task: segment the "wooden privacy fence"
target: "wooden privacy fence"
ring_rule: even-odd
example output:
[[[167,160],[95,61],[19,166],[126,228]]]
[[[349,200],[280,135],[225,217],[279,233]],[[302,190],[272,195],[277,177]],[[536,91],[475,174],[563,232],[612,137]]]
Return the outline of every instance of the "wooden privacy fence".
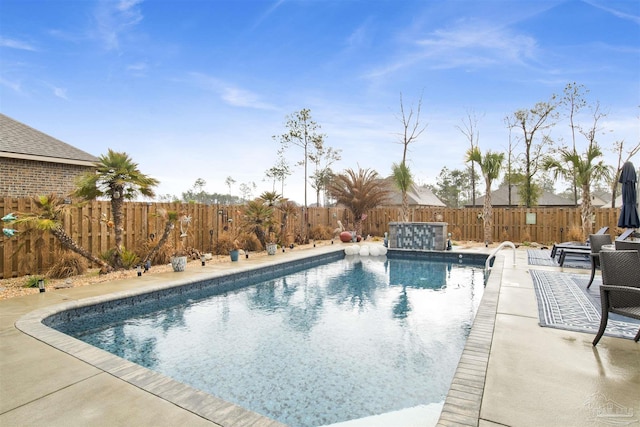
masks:
[[[124,204],[124,222],[123,243],[125,248],[133,250],[149,239],[159,239],[166,224],[159,213],[163,209],[182,212],[191,217],[186,245],[207,252],[212,252],[218,238],[225,232],[225,227],[233,231],[243,219],[243,206],[130,202]],[[536,242],[547,244],[567,240],[570,227],[580,227],[580,208],[534,208],[514,207],[510,208],[494,208],[493,241]],[[21,235],[20,228],[14,237],[3,236],[0,242],[0,279],[28,274],[44,274],[53,263],[60,244],[50,235]],[[109,201],[93,201],[80,206],[70,205],[63,219],[65,231],[81,246],[96,255],[103,253],[114,246],[113,230],[110,226],[111,208]],[[425,208],[411,208],[410,221],[421,222],[446,222],[454,240],[483,241],[483,223],[480,208]],[[320,225],[337,229],[339,220],[348,230],[353,224],[353,217],[349,211],[340,207],[325,208],[309,208],[306,214],[303,208],[287,219],[288,240],[292,242],[296,235],[301,235],[306,222],[308,230]],[[363,235],[381,236],[387,231],[389,222],[398,221],[400,216],[400,207],[382,207],[369,211],[363,223]],[[0,217],[10,213],[28,213],[34,210],[31,199],[0,198]],[[593,229],[608,226],[614,236],[619,212],[618,208],[601,208],[595,210]],[[171,234],[172,243],[177,246],[180,232],[177,226],[177,231]],[[276,210],[276,222],[283,220]],[[6,229],[12,226],[3,224]]]

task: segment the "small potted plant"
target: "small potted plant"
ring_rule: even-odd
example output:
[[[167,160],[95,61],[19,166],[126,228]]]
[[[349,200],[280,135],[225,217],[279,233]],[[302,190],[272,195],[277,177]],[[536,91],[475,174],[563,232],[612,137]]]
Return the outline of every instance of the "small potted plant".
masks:
[[[233,247],[230,251],[230,257],[232,262],[237,262],[239,257],[239,251],[241,247],[240,243],[236,238],[233,242]]]
[[[184,214],[179,217],[178,221],[180,225],[180,240],[178,246],[176,250],[171,258],[171,262],[174,272],[180,272],[186,270],[187,258],[187,253],[185,249],[185,241],[188,236],[187,230],[192,218]]]
[[[187,256],[186,252],[182,247],[182,242],[177,250],[176,250],[171,258],[171,264],[175,272],[180,272],[185,271],[187,262]]]
[[[275,233],[271,232],[272,233],[269,233],[270,240],[266,243],[266,248],[268,255],[275,255],[277,251],[277,245],[275,242]]]

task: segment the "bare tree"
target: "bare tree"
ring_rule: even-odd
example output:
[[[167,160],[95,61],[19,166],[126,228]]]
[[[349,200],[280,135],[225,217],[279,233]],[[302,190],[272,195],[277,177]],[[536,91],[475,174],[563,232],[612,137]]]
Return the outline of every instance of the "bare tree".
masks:
[[[474,111],[467,111],[467,115],[466,120],[462,119],[462,126],[458,125],[454,126],[469,140],[471,150],[478,146],[479,140],[478,122],[479,120]],[[475,206],[476,202],[476,179],[475,162],[470,160],[470,168],[471,174],[470,174],[472,190],[472,205]]]
[[[545,148],[551,144],[551,140],[545,131],[555,125],[555,121],[557,117],[556,109],[558,104],[556,100],[556,95],[552,95],[551,99],[546,102],[538,102],[533,108],[518,110],[513,113],[513,120],[508,122],[514,127],[522,130],[522,140],[524,143],[525,155],[523,160],[524,180],[524,186],[521,197],[526,207],[531,207],[536,203],[537,195],[537,191],[533,179],[540,169],[541,163],[545,153]],[[539,141],[536,145],[535,143],[539,133],[542,134]]]
[[[578,85],[574,82],[566,85],[564,89],[564,94],[560,104],[566,105],[571,130],[572,140],[572,148],[575,153],[576,151],[576,129],[579,129],[575,122],[575,116],[581,109],[587,105],[585,98],[585,96],[589,91],[582,85]],[[576,173],[574,171],[572,182],[572,186],[574,198],[574,203],[577,207],[578,197],[578,186],[575,177]]]
[[[402,94],[400,92],[400,115],[399,119],[403,127],[403,132],[399,135],[400,139],[399,143],[403,145],[403,154],[401,164],[394,163],[392,167],[393,173],[393,179],[395,184],[401,192],[402,196],[402,221],[408,221],[408,200],[407,193],[413,183],[413,178],[407,163],[407,154],[409,145],[415,142],[425,130],[427,126],[420,123],[420,117],[422,102],[422,95],[420,98],[415,112],[412,105],[406,112],[403,101]]]

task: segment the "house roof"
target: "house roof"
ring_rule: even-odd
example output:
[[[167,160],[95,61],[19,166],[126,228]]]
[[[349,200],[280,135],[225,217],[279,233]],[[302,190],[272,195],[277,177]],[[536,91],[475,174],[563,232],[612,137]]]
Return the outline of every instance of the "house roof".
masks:
[[[503,185],[496,190],[491,192],[491,205],[494,207],[521,206],[520,198],[516,185],[511,185],[511,205],[509,205],[508,185]],[[573,207],[574,205],[573,201],[546,191],[545,190],[538,200],[537,206]],[[481,197],[477,198],[475,206],[484,206],[485,195]],[[473,206],[472,203],[466,206]]]
[[[428,187],[424,186],[419,187],[414,184],[407,193],[409,206],[420,206],[443,207],[447,207]],[[402,195],[401,193],[394,184],[392,178],[390,177],[383,180],[389,191],[389,195],[385,204],[386,205],[402,205]]]
[[[99,159],[94,156],[11,118],[5,115],[0,113],[0,157],[22,159],[55,163],[61,163],[88,166],[93,166]]]

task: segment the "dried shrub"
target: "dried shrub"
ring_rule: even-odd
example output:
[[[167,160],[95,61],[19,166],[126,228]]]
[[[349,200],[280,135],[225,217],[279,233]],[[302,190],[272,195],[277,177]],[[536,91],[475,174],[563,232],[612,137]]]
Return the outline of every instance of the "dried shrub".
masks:
[[[242,243],[242,249],[253,251],[261,251],[266,249],[262,245],[260,241],[255,234],[242,233],[239,237],[239,239]]]
[[[171,258],[176,251],[174,246],[171,241],[167,241],[156,253],[152,259],[150,260],[152,265],[161,265],[168,264]],[[140,259],[144,259],[147,254],[157,245],[157,241],[147,240],[142,243],[140,243],[136,249],[136,253]]]
[[[88,268],[86,259],[75,253],[68,251],[58,251],[55,258],[55,261],[46,274],[49,278],[58,279],[67,278],[79,275],[85,274]]]
[[[317,225],[310,230],[309,238],[315,240],[329,240],[333,238],[334,234],[334,228],[327,225]]]
[[[510,234],[505,230],[503,230],[501,234],[501,240],[504,241],[509,241],[510,239]]]
[[[234,249],[234,242],[235,238],[230,235],[225,233],[219,236],[217,241],[214,246],[214,253],[217,255],[228,255],[230,251]]]
[[[573,225],[568,229],[567,236],[568,240],[582,242],[586,240],[583,234],[581,226]]]
[[[527,243],[531,242],[531,236],[527,227],[522,233],[521,238],[521,242],[523,243]]]

